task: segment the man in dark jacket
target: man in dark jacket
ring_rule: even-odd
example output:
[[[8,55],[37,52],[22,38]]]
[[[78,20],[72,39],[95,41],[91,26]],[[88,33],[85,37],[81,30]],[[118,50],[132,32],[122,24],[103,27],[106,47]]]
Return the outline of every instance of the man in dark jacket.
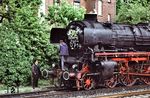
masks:
[[[38,65],[38,60],[34,60],[33,64],[32,65],[32,85],[33,89],[36,87],[38,87],[38,80],[41,74],[40,69]]]
[[[60,40],[60,47],[59,48],[60,52],[61,66],[62,70],[65,70],[64,65],[64,61],[69,54],[68,49],[68,47],[66,43],[62,40]]]

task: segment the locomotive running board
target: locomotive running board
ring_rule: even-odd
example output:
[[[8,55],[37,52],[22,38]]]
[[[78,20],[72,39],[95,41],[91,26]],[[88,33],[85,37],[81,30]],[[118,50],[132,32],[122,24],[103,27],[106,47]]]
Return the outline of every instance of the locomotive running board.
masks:
[[[150,56],[150,52],[117,52],[113,53],[109,52],[104,52],[106,53],[95,53],[96,58],[97,57],[102,56],[117,56],[115,57],[122,56]]]
[[[150,77],[150,74],[146,73],[147,74],[137,73],[119,73],[122,75],[130,75],[141,76],[145,76]]]

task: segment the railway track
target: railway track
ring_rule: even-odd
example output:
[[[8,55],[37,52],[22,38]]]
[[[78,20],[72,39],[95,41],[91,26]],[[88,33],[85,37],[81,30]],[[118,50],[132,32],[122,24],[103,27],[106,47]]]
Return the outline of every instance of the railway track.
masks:
[[[21,98],[30,97],[38,95],[40,95],[51,92],[57,92],[63,90],[63,89],[64,88],[60,89],[53,87],[48,87],[47,89],[43,90],[39,91],[41,90],[37,91],[36,91],[21,93],[8,94],[4,94],[0,95],[0,98]]]
[[[0,95],[0,98],[94,98],[92,97],[101,98],[122,98],[124,92],[124,96],[126,95],[127,97],[127,93],[131,92],[128,96],[140,94],[143,95],[145,91],[145,93],[150,93],[150,86],[146,85],[136,85],[138,86],[128,87],[117,87],[113,89],[105,88],[101,88],[93,90],[86,91],[84,90],[79,91],[73,90],[58,89],[54,88],[50,88],[46,90],[40,91],[31,92],[27,93],[13,94],[4,95]],[[144,91],[143,94],[138,92],[141,92]],[[137,92],[139,93],[134,93],[134,94],[132,92]],[[120,97],[117,97],[118,96]]]
[[[103,96],[95,97],[98,98],[120,98],[129,97],[143,95],[147,95],[145,96],[150,97],[150,90],[146,90],[148,91],[143,91],[133,92],[120,94],[116,94]]]

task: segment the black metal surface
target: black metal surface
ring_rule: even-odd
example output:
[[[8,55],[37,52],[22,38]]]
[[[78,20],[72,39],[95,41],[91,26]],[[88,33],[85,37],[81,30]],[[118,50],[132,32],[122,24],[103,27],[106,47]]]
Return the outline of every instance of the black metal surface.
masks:
[[[67,29],[61,28],[52,28],[50,36],[50,42],[53,43],[59,43],[60,40],[64,40],[67,39],[66,30]]]
[[[117,62],[113,61],[102,61],[101,63],[102,69],[103,67],[102,73],[102,77],[103,75],[104,79],[108,79],[108,78],[112,77],[114,72],[115,66],[117,66]]]
[[[60,36],[64,38],[68,38],[65,40],[68,40],[68,44],[72,50],[84,48],[86,46],[92,46],[99,45],[100,49],[102,47],[112,49],[118,49],[116,48],[126,49],[130,50],[131,49],[139,51],[144,51],[149,49],[150,43],[150,28],[149,24],[130,25],[120,24],[105,23],[97,22],[96,19],[96,15],[88,14],[90,15],[84,15],[86,16],[84,20],[82,21],[74,21],[70,23],[64,31],[52,29],[51,33],[54,34],[53,32],[57,33],[56,37],[59,39]],[[58,35],[58,32],[62,32],[64,33],[59,33]],[[71,36],[70,37],[71,32],[73,35]],[[53,36],[51,35],[51,37],[55,37]],[[72,32],[74,32],[74,34],[73,34]],[[68,37],[63,37],[66,36]]]
[[[64,39],[67,44],[69,48],[69,55],[66,61],[65,62],[65,66],[67,67],[67,71],[70,72],[72,71],[71,66],[75,64],[79,65],[78,66],[78,71],[75,71],[75,73],[79,73],[82,69],[82,65],[87,64],[90,68],[89,74],[92,74],[91,78],[94,78],[96,83],[105,85],[105,80],[106,80],[111,77],[112,77],[115,72],[115,66],[117,65],[116,62],[110,61],[106,61],[112,58],[110,57],[99,57],[99,58],[94,56],[94,53],[99,52],[99,53],[103,52],[126,52],[135,51],[133,52],[140,51],[144,52],[150,51],[150,24],[143,24],[131,25],[121,24],[105,23],[97,22],[96,15],[94,14],[95,15],[89,14],[91,15],[85,15],[85,19],[82,21],[73,21],[65,28],[59,29],[61,28],[53,28],[51,31],[51,37],[50,39],[52,43],[58,43],[60,39]],[[67,81],[69,80],[68,77],[70,73],[62,75],[64,76]],[[71,82],[70,81],[66,83],[63,84],[68,84]],[[73,85],[77,87],[77,84]],[[82,89],[82,84],[81,87]]]

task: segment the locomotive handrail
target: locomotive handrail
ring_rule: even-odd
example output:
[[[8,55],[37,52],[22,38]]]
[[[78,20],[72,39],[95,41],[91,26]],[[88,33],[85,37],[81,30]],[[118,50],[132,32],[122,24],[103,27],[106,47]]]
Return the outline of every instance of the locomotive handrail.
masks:
[[[95,56],[115,56],[113,55],[117,56],[120,55],[133,56],[150,56],[150,52],[120,52],[112,53],[106,52],[108,53],[104,52],[106,53],[95,53]]]
[[[91,60],[94,61],[94,50],[92,48],[88,47],[88,49],[92,52],[91,56]]]

